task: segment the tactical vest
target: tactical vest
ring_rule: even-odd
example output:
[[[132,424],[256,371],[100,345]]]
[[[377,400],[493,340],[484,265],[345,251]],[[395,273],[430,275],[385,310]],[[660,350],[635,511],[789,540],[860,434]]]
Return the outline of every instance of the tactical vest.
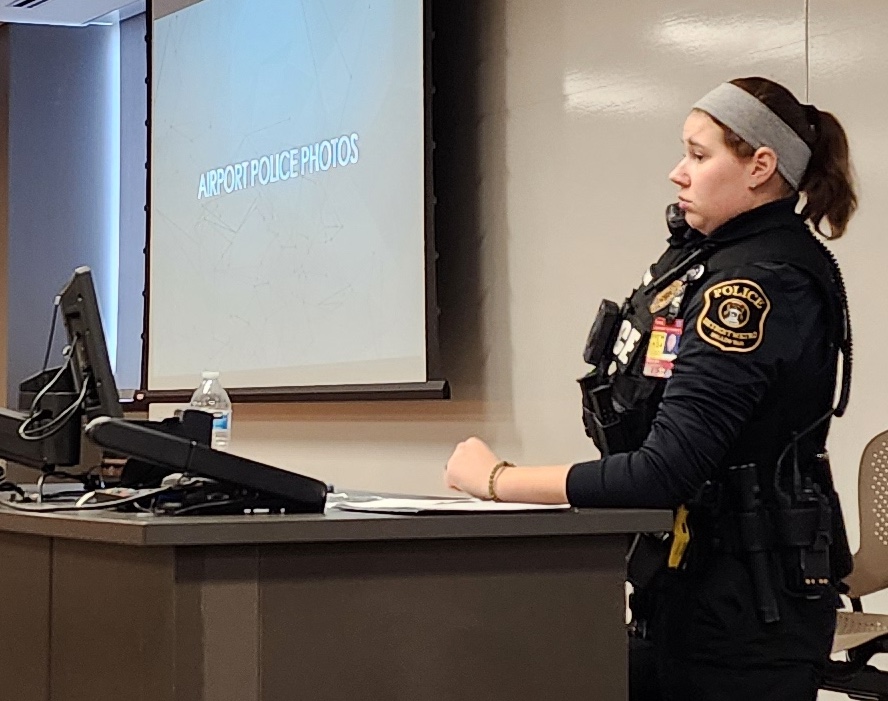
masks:
[[[841,296],[834,277],[834,265],[824,247],[807,230],[800,227],[782,226],[724,242],[696,241],[694,245],[672,245],[652,268],[652,280],[636,289],[624,303],[617,318],[611,322],[610,337],[605,345],[611,350],[599,358],[594,371],[581,381],[588,393],[604,389],[609,392],[613,410],[622,427],[622,436],[616,441],[607,441],[595,427],[593,402],[586,402],[587,432],[604,455],[638,449],[649,432],[667,380],[643,375],[644,362],[655,318],[665,316],[669,321],[682,318],[689,299],[722,271],[751,264],[772,262],[791,265],[804,271],[817,285],[825,302],[826,321],[836,358],[843,334],[843,317]],[[767,415],[755,416],[743,433],[752,436],[760,436],[755,443],[767,443],[770,437],[777,437],[787,411],[778,398],[768,403]],[[831,405],[835,383],[836,362],[830,362],[824,369],[824,377],[813,378],[808,386],[822,403],[825,412]],[[734,462],[753,455],[738,453],[727,458]],[[787,426],[783,429],[787,436],[805,426]],[[656,303],[658,296],[667,304]]]
[[[652,269],[652,279],[635,290],[615,315],[616,305],[602,304],[603,315],[611,314],[608,324],[599,315],[587,345],[587,361],[595,361],[595,369],[580,381],[583,391],[584,424],[603,455],[638,450],[648,435],[668,381],[642,374],[655,318],[664,315],[670,321],[683,318],[689,299],[723,271],[757,263],[785,263],[805,272],[814,281],[822,297],[830,348],[829,361],[802,386],[782,387],[779,379],[743,429],[719,468],[752,463],[758,468],[758,482],[767,492],[774,483],[775,466],[791,443],[796,467],[814,473],[822,492],[828,497],[833,513],[831,560],[832,579],[836,582],[850,573],[851,559],[840,509],[828,467],[822,469],[817,457],[824,453],[837,377],[839,348],[845,349],[842,406],[846,403],[850,366],[850,335],[840,271],[827,248],[794,216],[780,219],[762,230],[722,241],[691,236],[685,244],[673,238],[670,247]],[[792,425],[800,407],[816,408],[815,415],[826,415],[813,429],[807,425]],[[596,346],[609,349],[597,358],[590,357],[589,349]],[[722,480],[725,474],[715,474],[713,480]]]

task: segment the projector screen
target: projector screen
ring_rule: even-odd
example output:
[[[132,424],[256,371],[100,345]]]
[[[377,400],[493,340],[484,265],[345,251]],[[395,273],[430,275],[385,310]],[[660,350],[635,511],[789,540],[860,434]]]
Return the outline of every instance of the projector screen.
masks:
[[[201,370],[218,370],[228,389],[427,382],[429,339],[426,314],[434,287],[427,246],[427,156],[425,70],[425,24],[422,0],[155,0],[151,44],[151,143],[145,389],[180,390],[197,386]]]

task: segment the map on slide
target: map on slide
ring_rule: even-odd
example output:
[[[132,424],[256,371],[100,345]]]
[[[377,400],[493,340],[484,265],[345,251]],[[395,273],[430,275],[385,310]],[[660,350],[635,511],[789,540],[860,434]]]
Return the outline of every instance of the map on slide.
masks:
[[[151,214],[149,293],[149,389],[179,389],[193,385],[202,369],[221,370],[227,387],[379,383],[425,381],[425,307],[423,18],[422,3],[403,0],[204,0],[154,22],[153,39]]]

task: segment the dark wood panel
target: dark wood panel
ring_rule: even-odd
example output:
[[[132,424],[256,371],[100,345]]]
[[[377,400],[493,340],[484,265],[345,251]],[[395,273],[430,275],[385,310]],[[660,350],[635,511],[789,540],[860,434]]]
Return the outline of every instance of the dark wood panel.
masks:
[[[49,701],[50,607],[51,603],[50,580],[52,544],[50,538],[0,533],[0,587],[5,615],[0,631],[0,685],[2,698],[18,701]]]
[[[625,537],[542,538],[358,545],[263,548],[261,567],[261,701],[375,699],[391,701],[455,701],[470,698],[514,701],[548,699],[621,699],[626,693],[626,650],[623,605]]]
[[[169,548],[145,549],[56,539],[53,549],[51,671],[52,701],[182,701],[175,694],[176,659],[175,655],[176,625],[174,552]]]
[[[197,685],[190,681],[195,690],[191,695],[179,693],[179,701],[259,701],[259,622],[258,549],[253,547],[180,548],[178,586],[187,599],[192,601],[193,609],[180,608],[178,623],[181,628],[200,631],[200,638],[186,654],[192,657],[199,652],[201,685],[198,693]],[[199,624],[195,627],[191,619],[199,615]],[[194,601],[189,589],[199,598]]]

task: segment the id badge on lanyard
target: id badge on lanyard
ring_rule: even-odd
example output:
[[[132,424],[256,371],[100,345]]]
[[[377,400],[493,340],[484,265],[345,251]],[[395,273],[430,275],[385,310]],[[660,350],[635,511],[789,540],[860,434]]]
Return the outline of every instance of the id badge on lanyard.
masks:
[[[675,319],[670,322],[666,317],[655,317],[644,365],[643,374],[649,377],[667,379],[673,375],[674,362],[677,357],[683,332],[683,319]]]
[[[666,312],[654,318],[643,369],[643,375],[654,378],[667,379],[672,376],[675,362],[677,357],[684,328],[684,320],[677,317],[687,290],[687,282],[699,280],[705,270],[701,264],[692,268],[681,278],[665,289],[655,298],[650,307],[651,313]]]

